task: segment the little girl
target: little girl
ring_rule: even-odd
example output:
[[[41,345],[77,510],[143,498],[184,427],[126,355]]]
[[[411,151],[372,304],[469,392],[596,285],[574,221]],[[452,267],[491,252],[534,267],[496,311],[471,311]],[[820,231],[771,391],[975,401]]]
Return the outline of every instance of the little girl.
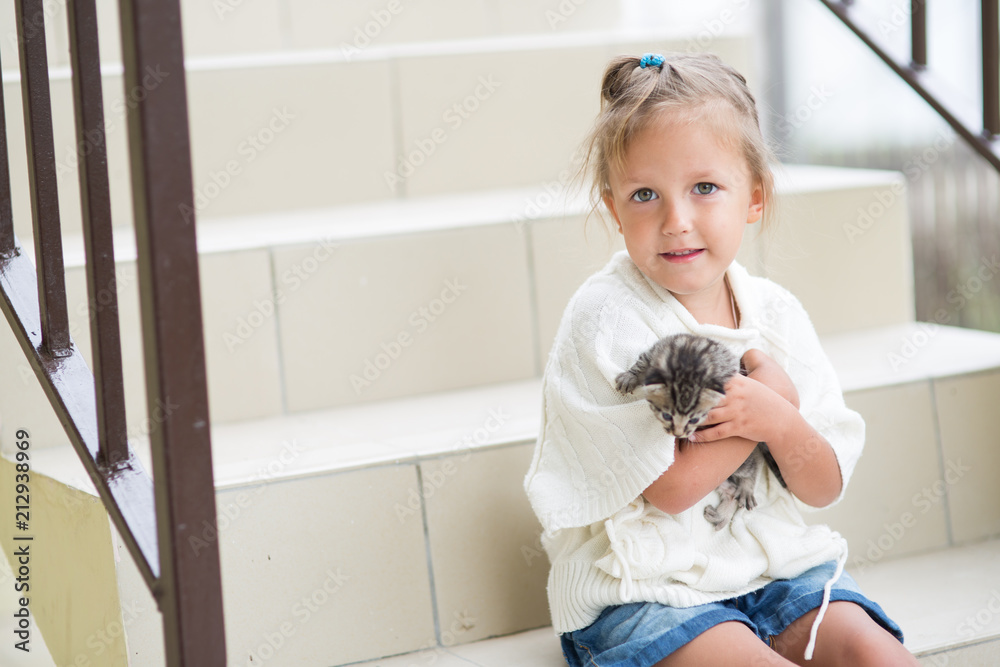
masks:
[[[587,165],[594,178],[593,193],[609,210],[627,248],[581,286],[566,308],[543,378],[543,426],[524,486],[544,529],[542,540],[551,561],[548,592],[553,623],[570,666],[733,665],[916,665],[896,624],[842,571],[847,557],[845,540],[824,525],[807,526],[799,513],[804,506],[825,507],[840,499],[862,450],[865,426],[859,415],[845,407],[836,376],[801,305],[788,291],[765,279],[751,276],[735,260],[746,226],[760,221],[775,199],[769,152],[761,136],[754,100],[741,75],[711,55],[646,56],[613,59],[603,76],[601,112],[587,146]],[[617,392],[614,380],[660,337],[683,332],[712,337],[741,357],[749,376],[735,376],[688,446],[677,449],[642,399]],[[787,485],[786,490],[763,465],[756,486],[756,508],[739,511],[720,532],[703,517],[704,506],[718,503],[714,489],[740,466],[760,440],[767,443]]]

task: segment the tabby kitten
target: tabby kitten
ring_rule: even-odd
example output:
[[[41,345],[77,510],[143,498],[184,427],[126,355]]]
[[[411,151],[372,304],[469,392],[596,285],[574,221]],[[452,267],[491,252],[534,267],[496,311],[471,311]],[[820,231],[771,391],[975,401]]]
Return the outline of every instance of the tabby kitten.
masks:
[[[678,334],[662,338],[641,355],[631,368],[616,377],[616,388],[623,393],[630,394],[641,386],[653,412],[669,434],[675,436],[679,448],[689,443],[688,438],[704,420],[707,414],[723,397],[725,384],[736,372],[744,372],[735,356],[721,344],[708,338],[686,334]],[[740,506],[748,510],[755,508],[754,487],[761,459],[767,463],[781,484],[786,485],[766,444],[762,442],[735,472],[716,488],[722,500],[716,507],[706,506],[703,515],[719,531],[727,524]]]

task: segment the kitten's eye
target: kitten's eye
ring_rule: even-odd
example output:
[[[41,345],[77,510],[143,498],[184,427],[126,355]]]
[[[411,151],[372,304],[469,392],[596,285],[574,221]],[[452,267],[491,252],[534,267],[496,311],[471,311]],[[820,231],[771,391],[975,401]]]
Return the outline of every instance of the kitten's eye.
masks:
[[[661,412],[661,416],[665,421],[672,422],[672,416],[670,413],[666,412]]]
[[[695,416],[697,417],[693,417],[688,421],[692,424],[699,424],[703,419],[703,417],[699,416]]]
[[[633,194],[632,199],[633,201],[642,202],[646,202],[654,200],[659,197],[649,188],[643,188],[638,190]]]
[[[719,188],[714,184],[706,182],[695,184],[694,189],[694,193],[701,195],[709,195],[714,193]]]

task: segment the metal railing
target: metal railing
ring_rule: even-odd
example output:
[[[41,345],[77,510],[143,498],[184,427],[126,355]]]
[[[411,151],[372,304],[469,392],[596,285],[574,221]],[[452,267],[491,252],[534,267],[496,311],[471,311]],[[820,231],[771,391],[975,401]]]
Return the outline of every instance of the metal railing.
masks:
[[[996,169],[1000,172],[1000,14],[998,10],[999,0],[981,0],[981,51],[983,103],[981,113],[958,102],[951,93],[951,88],[939,75],[928,68],[926,0],[910,0],[911,51],[909,60],[898,59],[872,31],[866,28],[856,15],[854,0],[819,0],[828,8],[875,53],[934,108],[958,134]]]
[[[226,664],[218,542],[200,540],[195,551],[188,542],[216,521],[195,229],[189,212],[194,210],[189,136],[179,0],[119,0],[125,90],[138,90],[149,71],[168,73],[139,100],[130,100],[127,117],[149,414],[159,415],[150,432],[154,485],[127,441],[109,187],[95,0],[67,0],[93,363],[93,373],[69,334],[42,0],[15,0],[35,257],[27,257],[14,233],[3,96],[0,104],[0,305],[24,352],[162,613],[168,666]]]

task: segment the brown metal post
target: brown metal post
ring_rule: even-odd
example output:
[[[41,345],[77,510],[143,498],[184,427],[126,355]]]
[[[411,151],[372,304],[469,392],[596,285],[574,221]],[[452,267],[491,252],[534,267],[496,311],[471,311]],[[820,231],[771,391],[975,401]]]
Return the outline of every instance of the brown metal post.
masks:
[[[0,93],[0,258],[10,258],[16,253],[16,243],[14,234],[10,182],[5,110],[3,95]]]
[[[983,57],[982,67],[983,77],[983,109],[984,133],[988,139],[1000,135],[1000,10],[998,10],[998,0],[982,0],[982,35]]]
[[[44,23],[43,0],[17,0],[16,7],[26,139],[37,271],[39,286],[39,305],[42,327],[42,345],[49,354],[59,357],[68,355],[70,345],[61,234],[60,226]]]
[[[911,0],[911,64],[914,68],[921,69],[927,67],[927,40],[926,7],[925,0]]]
[[[216,519],[195,225],[182,211],[194,209],[186,90],[179,0],[119,0],[126,90],[138,102],[128,111],[128,122],[149,414],[158,416],[151,432],[161,574],[155,593],[163,616],[167,663],[171,667],[203,665],[213,667],[226,664],[221,584]]]
[[[103,107],[96,5],[95,0],[67,0],[78,153],[79,178],[86,257],[87,288],[90,313],[92,360],[95,388],[100,464],[111,466],[126,461],[129,455],[128,451],[112,226]]]

